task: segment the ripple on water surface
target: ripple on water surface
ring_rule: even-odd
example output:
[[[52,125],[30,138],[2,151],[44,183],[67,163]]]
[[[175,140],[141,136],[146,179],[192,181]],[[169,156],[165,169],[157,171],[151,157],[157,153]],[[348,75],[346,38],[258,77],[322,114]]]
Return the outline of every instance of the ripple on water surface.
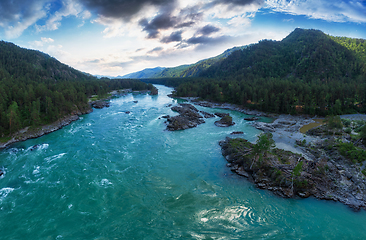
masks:
[[[234,131],[243,131],[246,139],[254,142],[259,132],[244,121],[244,114],[227,110],[197,108],[211,113],[216,111],[229,112],[237,124],[228,128],[218,128],[213,123],[218,119],[205,119],[206,123],[195,128],[176,132],[165,131],[166,126],[160,116],[175,115],[167,105],[178,102],[165,96],[173,89],[159,86],[160,96],[130,95],[113,99],[110,108],[98,109],[58,131],[42,137],[15,144],[11,148],[0,151],[1,166],[5,174],[0,179],[0,215],[1,237],[5,239],[186,239],[263,239],[366,238],[365,222],[366,216],[365,212],[355,213],[340,204],[318,201],[313,199],[299,200],[281,199],[268,192],[256,189],[251,183],[233,174],[225,165],[218,142]]]

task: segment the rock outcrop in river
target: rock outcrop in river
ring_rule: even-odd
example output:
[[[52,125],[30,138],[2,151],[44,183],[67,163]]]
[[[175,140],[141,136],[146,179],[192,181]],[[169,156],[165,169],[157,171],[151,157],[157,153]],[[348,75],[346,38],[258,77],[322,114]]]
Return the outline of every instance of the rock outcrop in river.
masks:
[[[109,107],[110,106],[110,102],[109,101],[99,100],[98,101],[94,101],[90,103],[92,107],[99,109],[101,109],[105,107]]]
[[[222,117],[219,121],[215,121],[215,125],[219,127],[228,127],[236,124],[232,121],[232,117],[228,114],[222,114],[218,115],[218,113],[215,113],[215,115],[219,116],[223,116]]]
[[[167,119],[168,124],[167,126],[167,130],[171,131],[182,130],[195,127],[200,124],[205,123],[205,122],[199,112],[193,105],[189,104],[183,104],[183,103],[178,106],[175,106],[171,108],[174,111],[179,113],[179,115],[171,117],[169,116]]]
[[[236,139],[227,138],[219,143],[222,148],[222,154],[229,163],[227,165],[234,172],[247,178],[259,188],[269,190],[277,195],[288,198],[297,197],[306,197],[313,196],[319,199],[338,201],[343,203],[356,210],[366,209],[366,182],[360,170],[349,160],[339,154],[336,147],[328,141],[321,142],[317,145],[311,147],[316,160],[308,160],[298,154],[278,149],[274,149],[261,157],[254,154],[254,145],[243,139],[238,138]]]

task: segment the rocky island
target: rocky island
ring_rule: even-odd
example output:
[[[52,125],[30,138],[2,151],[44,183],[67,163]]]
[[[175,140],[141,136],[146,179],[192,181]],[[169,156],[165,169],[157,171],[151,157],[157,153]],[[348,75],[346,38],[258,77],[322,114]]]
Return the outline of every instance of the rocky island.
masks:
[[[180,114],[172,117],[168,115],[161,117],[167,119],[166,123],[168,123],[167,128],[170,131],[183,130],[196,127],[200,124],[205,123],[204,118],[212,118],[216,116],[221,117],[221,120],[215,122],[215,125],[221,127],[227,127],[236,124],[232,122],[232,118],[229,114],[225,113],[218,113],[212,114],[204,111],[200,111],[195,107],[191,104],[184,103],[180,103],[179,105],[171,108],[173,112],[177,112]]]
[[[185,104],[181,103],[179,106],[175,106],[171,108],[174,111],[179,113],[179,115],[171,117],[170,116],[166,116],[168,125],[167,126],[167,130],[171,131],[182,130],[195,127],[200,124],[205,123],[205,122],[199,112],[193,105],[189,104]]]
[[[297,129],[296,123],[280,125],[278,123],[265,124],[266,133],[262,133],[255,144],[240,138],[229,138],[219,143],[222,149],[222,154],[228,162],[227,166],[234,172],[247,178],[259,188],[270,190],[275,194],[287,198],[300,197],[304,198],[312,196],[319,199],[331,200],[340,202],[356,210],[366,209],[366,187],[365,172],[363,163],[366,159],[366,148],[361,142],[343,131],[342,127],[336,130],[330,130],[329,124],[320,126],[308,132],[309,135],[322,135],[307,143],[305,139],[296,141],[297,148],[301,153],[295,153],[281,149],[274,148],[275,142],[272,138],[272,132],[276,133],[276,125],[281,128],[285,126]],[[255,126],[259,128],[263,128],[263,123]]]

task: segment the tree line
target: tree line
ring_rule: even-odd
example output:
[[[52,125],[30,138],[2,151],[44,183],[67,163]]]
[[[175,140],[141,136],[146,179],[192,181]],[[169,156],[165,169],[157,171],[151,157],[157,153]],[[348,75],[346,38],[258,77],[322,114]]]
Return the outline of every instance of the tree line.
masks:
[[[316,30],[297,29],[281,41],[263,40],[257,44],[253,44],[232,53],[226,58],[219,61],[207,69],[201,71],[198,78],[184,78],[147,80],[148,82],[161,83],[175,87],[175,96],[184,96],[199,97],[203,99],[218,102],[225,102],[237,104],[253,109],[276,113],[289,113],[293,114],[300,113],[323,116],[328,115],[361,112],[366,112],[366,40],[336,37],[332,37]]]
[[[76,70],[39,51],[29,50],[21,48],[11,43],[0,41],[0,137],[4,137],[17,131],[22,128],[29,126],[35,127],[49,123],[54,121],[77,110],[83,111],[89,108],[88,99],[91,95],[105,96],[110,90],[131,88],[133,90],[149,90],[153,89],[153,85],[144,83],[138,80],[120,79],[110,79],[106,78],[98,79],[90,75]]]

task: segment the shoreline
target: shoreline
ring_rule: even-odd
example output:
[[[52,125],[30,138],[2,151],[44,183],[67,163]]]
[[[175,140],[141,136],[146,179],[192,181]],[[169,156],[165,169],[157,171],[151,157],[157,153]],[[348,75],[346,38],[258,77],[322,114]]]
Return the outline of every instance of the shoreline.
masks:
[[[20,130],[17,133],[13,134],[10,140],[4,143],[0,143],[0,150],[8,147],[12,144],[19,142],[25,141],[29,139],[34,139],[53,132],[63,128],[63,127],[68,125],[75,121],[79,120],[80,116],[83,115],[93,112],[93,110],[90,106],[90,109],[89,109],[84,112],[77,111],[77,112],[63,117],[60,119],[50,124],[46,125],[40,126],[34,129],[30,129],[30,127],[27,127]]]
[[[247,115],[259,117],[265,117],[272,118],[274,122],[268,123],[257,121],[249,121],[249,124],[258,129],[264,132],[271,132],[277,148],[296,153],[303,154],[306,159],[314,158],[307,152],[301,147],[297,146],[296,141],[317,142],[321,139],[318,137],[310,136],[300,132],[300,128],[307,125],[311,123],[315,123],[314,119],[320,118],[316,116],[300,115],[278,114],[268,113],[257,110],[252,110],[242,107],[238,105],[227,103],[214,103],[207,101],[198,101],[196,97],[180,97],[176,99],[181,99],[200,106],[212,108],[216,108],[237,111]]]
[[[253,143],[244,143],[244,146],[237,148],[238,144],[243,144],[244,139],[230,136],[219,142],[223,155],[227,162],[227,166],[234,173],[245,178],[258,188],[270,191],[276,195],[285,198],[307,198],[312,196],[320,200],[329,200],[342,203],[355,211],[366,210],[366,179],[362,170],[364,166],[352,162],[340,153],[334,136],[319,136],[299,132],[302,127],[315,122],[316,116],[296,115],[298,116],[271,114],[249,110],[233,104],[220,104],[203,101],[198,101],[194,98],[181,98],[200,106],[238,111],[249,115],[271,117],[275,120],[271,123],[252,121],[249,124],[265,133],[271,133],[275,144],[273,150],[274,154],[270,155],[268,160],[258,164],[265,164],[252,168],[255,156],[248,155],[253,147]],[[366,114],[339,115],[341,119],[360,120],[366,121]],[[346,142],[350,140],[350,136],[341,136],[342,140]],[[323,124],[310,129],[322,128]],[[242,142],[230,144],[232,140]]]
[[[100,108],[109,107],[109,102],[113,97],[126,95],[130,93],[137,93],[142,94],[149,93],[149,90],[133,91],[130,89],[123,89],[119,90],[114,90],[108,93],[112,96],[106,98],[93,101],[88,101],[89,108],[83,111],[79,109],[75,110],[70,114],[59,119],[52,123],[45,125],[39,126],[34,129],[30,129],[30,126],[24,128],[13,134],[12,133],[11,139],[6,142],[0,142],[0,150],[4,149],[10,146],[11,144],[28,140],[28,139],[32,139],[40,137],[53,132],[59,130],[75,121],[79,120],[80,116],[93,112],[93,108]],[[99,107],[98,107],[98,103],[103,103]],[[96,107],[94,107],[96,103]]]

